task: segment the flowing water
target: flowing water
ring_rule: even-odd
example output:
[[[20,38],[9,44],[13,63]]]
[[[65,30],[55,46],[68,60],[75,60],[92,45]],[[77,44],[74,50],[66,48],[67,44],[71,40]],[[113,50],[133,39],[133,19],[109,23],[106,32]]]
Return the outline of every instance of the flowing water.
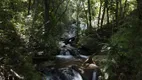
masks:
[[[43,80],[92,80],[97,80],[97,72],[95,71],[94,70],[91,74],[92,77],[88,79],[85,78],[85,79],[84,78],[84,76],[77,70],[72,67],[73,66],[75,66],[71,63],[74,62],[76,62],[80,60],[85,60],[89,57],[88,56],[82,55],[78,52],[78,49],[72,46],[71,45],[72,41],[73,42],[72,38],[73,39],[74,36],[75,38],[76,31],[74,26],[70,31],[66,32],[63,36],[68,35],[68,37],[63,37],[66,39],[68,38],[68,42],[67,40],[68,43],[65,43],[65,41],[60,41],[59,44],[60,52],[57,56],[56,54],[56,63],[58,64],[65,65],[69,65],[71,66],[61,67],[60,67],[57,65],[51,69],[52,68],[48,68],[43,71],[44,77],[43,75]]]
[[[77,49],[72,47],[68,48],[70,47],[64,45],[59,54],[60,55],[56,55],[56,60],[58,64],[65,65],[69,65],[66,63],[68,63],[72,66],[69,66],[60,68],[60,66],[58,69],[58,66],[51,68],[53,69],[49,68],[46,70],[44,70],[44,75],[43,80],[89,80],[91,79],[85,79],[81,76],[83,75],[72,67],[73,66],[75,66],[70,62],[74,62],[81,59],[87,59],[88,57],[89,56],[82,55],[76,52],[78,51],[76,51]],[[99,80],[97,78],[97,72],[95,71],[91,74],[92,76],[91,80]]]
[[[97,80],[97,74],[94,70],[92,80]]]
[[[69,67],[67,68],[62,68],[58,69],[54,70],[56,69],[48,71],[47,75],[46,73],[44,78],[42,79],[44,80],[83,80],[81,75],[76,71],[73,69]]]

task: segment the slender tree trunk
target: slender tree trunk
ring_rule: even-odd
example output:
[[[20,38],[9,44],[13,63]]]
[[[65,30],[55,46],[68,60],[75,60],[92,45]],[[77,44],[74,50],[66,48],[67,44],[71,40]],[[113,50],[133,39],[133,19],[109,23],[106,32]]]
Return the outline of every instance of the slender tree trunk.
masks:
[[[91,17],[92,17],[91,12],[91,4],[90,0],[88,0],[88,9],[89,21],[89,25],[88,30],[91,31],[92,30],[92,26],[91,21],[92,20]]]
[[[124,19],[127,9],[126,11],[127,5],[127,0],[125,0],[123,11],[123,16],[122,16]]]
[[[102,28],[105,15],[105,13],[107,5],[107,1],[105,1],[104,6],[102,17],[101,22],[101,27],[99,28]]]
[[[79,2],[81,1],[78,0],[77,3],[77,19],[76,17],[77,23],[77,28],[79,25],[79,9],[80,3]]]
[[[31,0],[29,0],[28,11],[28,16],[30,14],[31,4]]]
[[[122,2],[123,1],[119,0],[119,7],[120,5],[119,14],[120,18],[124,18],[122,16],[123,14],[122,9],[123,11]]]
[[[139,19],[142,20],[142,0],[137,0],[137,7],[138,11]]]
[[[48,41],[47,40],[49,36],[50,32],[49,32],[51,27],[50,24],[51,22],[49,16],[50,5],[49,7],[50,1],[48,0],[44,0],[44,32],[45,30],[44,35],[44,43]],[[52,54],[49,54],[47,49],[48,49],[49,44],[45,43],[47,44],[44,44],[44,55],[50,56]],[[48,53],[48,54],[47,55],[47,53]]]
[[[49,26],[50,21],[49,16],[49,8],[50,10],[49,5],[50,1],[48,0],[44,0],[44,7],[45,5],[44,10],[45,8],[44,13],[44,23],[45,35],[48,35],[50,24]]]
[[[142,31],[142,0],[137,0],[137,9],[138,13],[137,11],[138,15],[139,21],[138,23],[139,25],[138,29],[141,35]]]
[[[119,2],[120,1],[116,0],[116,10],[115,15],[116,27],[118,27],[118,8]]]
[[[102,5],[102,1],[100,0],[100,5],[99,10],[98,21],[97,26],[98,24],[98,28],[100,28],[100,21],[101,13]]]
[[[80,29],[79,23],[80,25],[79,20],[79,10],[80,4],[80,0],[78,0],[77,3],[77,26],[76,39],[76,44],[79,40],[79,27]]]
[[[107,23],[109,26],[109,8],[107,4]]]

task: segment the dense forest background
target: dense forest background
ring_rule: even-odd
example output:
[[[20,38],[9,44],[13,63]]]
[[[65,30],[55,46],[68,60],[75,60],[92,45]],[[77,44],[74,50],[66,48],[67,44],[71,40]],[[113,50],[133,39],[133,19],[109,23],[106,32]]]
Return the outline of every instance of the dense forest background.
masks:
[[[142,44],[142,0],[0,0],[0,77],[6,78],[12,73],[17,77],[21,79],[28,80],[41,80],[41,73],[36,69],[34,64],[33,57],[40,55],[45,57],[49,60],[54,60],[54,56],[59,53],[58,43],[66,29],[71,27],[70,24],[75,24],[77,32],[76,33],[76,39],[74,45],[78,48],[85,48],[88,52],[84,55],[91,55],[97,53],[96,55],[104,55],[107,57],[104,62],[102,57],[98,60],[102,66],[102,72],[104,77],[103,80],[142,80]]]

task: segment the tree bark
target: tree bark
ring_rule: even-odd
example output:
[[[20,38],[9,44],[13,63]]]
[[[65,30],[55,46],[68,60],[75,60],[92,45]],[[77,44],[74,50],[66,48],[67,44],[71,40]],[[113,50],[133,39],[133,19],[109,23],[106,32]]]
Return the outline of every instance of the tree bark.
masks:
[[[122,17],[124,18],[127,10],[126,11],[127,5],[127,0],[125,0],[123,11],[123,13]]]
[[[49,17],[50,5],[49,7],[50,3],[50,0],[46,0],[42,1],[44,2],[44,43],[48,41],[47,40],[49,36],[51,25],[50,27],[51,22]],[[48,56],[51,56],[51,54],[49,54],[47,48],[48,50],[49,44],[45,43],[47,44],[44,44],[44,54]]]
[[[89,24],[88,29],[90,32],[92,28],[91,19],[92,21],[91,17],[92,19],[91,10],[91,4],[90,0],[88,0],[88,8],[89,20]]]
[[[118,27],[118,8],[119,2],[120,1],[116,0],[116,10],[115,15],[116,27]]]
[[[79,40],[79,32],[80,28],[79,23],[80,25],[79,16],[79,12],[80,4],[80,0],[78,0],[77,3],[77,19],[76,17],[77,21],[77,25],[76,38],[76,44]]]
[[[31,0],[29,0],[28,11],[28,16],[30,14],[31,4]]]
[[[109,6],[107,4],[107,23],[109,26]]]
[[[108,4],[107,5],[107,1],[105,1],[104,6],[102,17],[101,22],[101,27],[99,28],[102,28],[105,15],[106,8]]]
[[[137,4],[138,14],[140,16],[138,16],[141,21],[142,19],[142,0],[137,0]]]
[[[100,27],[100,20],[102,7],[102,1],[100,1],[100,5],[98,18],[98,23],[97,24],[99,29]]]
[[[122,17],[123,15],[123,10],[122,12],[123,9],[122,2],[123,1],[119,0],[119,5],[120,9],[119,10],[119,14],[120,18],[124,18]]]
[[[139,19],[138,24],[139,25],[138,28],[140,35],[142,32],[142,0],[137,0],[137,7],[138,19]]]
[[[49,7],[50,1],[48,0],[44,0],[44,7],[45,5],[44,10],[45,8],[44,15],[44,23],[45,35],[49,35],[47,34],[49,31],[50,24],[49,26],[50,21],[49,17],[49,13],[50,5]]]

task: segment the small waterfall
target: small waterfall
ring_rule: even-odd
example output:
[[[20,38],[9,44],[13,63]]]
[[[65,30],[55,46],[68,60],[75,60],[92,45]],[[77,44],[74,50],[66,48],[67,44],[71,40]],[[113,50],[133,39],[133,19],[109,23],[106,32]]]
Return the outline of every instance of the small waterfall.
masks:
[[[97,74],[95,70],[93,73],[93,75],[92,80],[97,80]]]
[[[75,24],[71,25],[74,26],[64,34],[63,35],[63,40],[59,42],[59,45],[60,51],[58,55],[56,55],[56,64],[58,64],[51,69],[52,68],[48,68],[44,70],[43,71],[44,76],[42,80],[98,80],[97,77],[97,72],[95,71],[89,73],[91,77],[87,78],[89,77],[81,77],[84,76],[80,73],[79,73],[80,71],[74,68],[73,69],[74,63],[75,62],[79,62],[80,64],[82,63],[78,61],[83,60],[89,59],[88,58],[88,56],[83,55],[82,56],[79,52],[77,48],[73,47],[73,45],[72,44],[75,38],[76,32],[76,27],[73,25]],[[62,65],[72,65],[70,66],[66,66],[58,67]]]
[[[83,80],[81,76],[78,72],[74,71],[75,75],[73,78],[73,80]]]
[[[57,61],[64,61],[64,60],[70,61],[70,60],[75,60],[77,58],[83,59],[86,60],[88,58],[88,56],[82,55],[79,53],[79,50],[76,48],[72,46],[71,46],[71,44],[73,40],[72,40],[72,38],[69,38],[68,40],[66,40],[66,42],[62,41],[59,42],[59,48],[60,48],[60,52],[59,55],[56,55],[56,59],[57,59]],[[68,43],[67,43],[68,42]],[[65,44],[66,43],[66,44]]]
[[[92,78],[86,78],[84,79],[80,73],[70,67],[67,67],[65,68],[53,69],[49,71],[46,71],[47,73],[46,72],[42,80],[98,80],[98,75],[96,74],[99,74],[95,71],[93,71],[92,76]]]
[[[76,71],[70,67],[66,68],[55,69],[57,70],[54,69],[49,71],[46,71],[49,73],[44,75],[46,76],[42,79],[44,80],[83,80],[82,76]]]
[[[94,72],[92,68],[92,71],[87,74],[89,74],[89,78],[88,76],[84,76],[80,73],[79,72],[78,70],[73,67],[74,65],[74,62],[76,62],[80,60],[82,59],[86,59],[84,60],[88,59],[88,56],[83,55],[79,54],[78,50],[74,47],[69,44],[64,44],[63,41],[59,43],[61,44],[60,49],[59,55],[56,55],[56,63],[57,65],[55,67],[51,68],[49,68],[43,71],[44,72],[44,76],[42,80],[98,80],[98,75],[96,74],[98,74],[94,69]],[[93,63],[92,65],[90,64],[91,67],[95,67],[97,66],[93,66]],[[67,65],[69,66],[64,66],[66,65]],[[78,63],[75,63],[75,65],[76,64]],[[62,64],[63,66],[61,66]]]

